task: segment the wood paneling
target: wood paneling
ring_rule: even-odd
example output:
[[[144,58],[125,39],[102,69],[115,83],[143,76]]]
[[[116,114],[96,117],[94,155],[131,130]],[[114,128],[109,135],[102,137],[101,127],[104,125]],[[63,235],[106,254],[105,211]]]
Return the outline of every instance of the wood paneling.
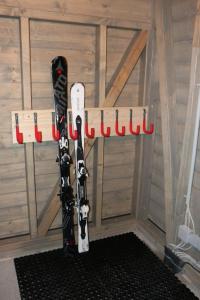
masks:
[[[135,155],[135,147],[136,137],[125,137],[121,138],[113,138],[105,141],[104,152],[104,162],[105,166],[104,171],[103,200],[102,217],[105,218],[126,214],[132,212],[132,201],[136,201],[132,197],[132,192],[133,178],[134,170],[126,169],[126,165],[130,163],[133,166]],[[134,31],[129,30],[124,35],[124,31],[119,29],[109,28],[108,31],[107,56],[107,83],[116,71],[116,69],[131,41],[136,35]],[[119,97],[116,106],[121,105],[125,106],[132,105],[137,106],[139,102],[139,90],[140,68],[140,60],[139,60],[133,72],[132,72],[126,85]],[[120,176],[114,172],[112,172],[120,166],[124,173],[120,180]]]
[[[22,109],[21,75],[20,54],[20,38],[19,21],[15,19],[0,18],[0,80],[1,84],[0,99],[0,117],[1,121],[0,136],[0,238],[27,233],[29,229],[28,226],[27,201],[26,188],[25,164],[24,155],[24,146],[12,145],[10,131],[11,127],[10,118],[10,112],[13,108]]]
[[[139,33],[134,29],[148,29],[151,23],[151,2],[147,0],[117,0],[112,3],[108,0],[92,2],[88,0],[68,1],[34,1],[28,0],[20,1],[5,0],[0,5],[0,15],[6,15],[0,18],[0,80],[2,87],[0,93],[0,112],[1,116],[0,137],[0,210],[0,237],[4,238],[16,235],[29,234],[33,239],[37,233],[37,224],[53,192],[56,199],[56,204],[53,208],[58,213],[50,229],[61,227],[60,203],[57,197],[57,181],[59,173],[58,166],[55,161],[57,152],[57,142],[46,142],[41,144],[17,145],[12,145],[10,111],[26,108],[41,109],[49,109],[54,107],[51,77],[51,60],[58,55],[66,56],[68,63],[68,93],[72,83],[76,81],[83,81],[86,88],[86,107],[92,107],[101,104],[105,105],[106,91],[106,84],[109,92],[108,83],[114,74],[122,75],[123,80],[119,78],[121,85],[118,92],[115,86],[114,91],[114,97],[107,99],[117,106],[138,106],[139,100],[141,68],[140,54],[143,50],[147,39],[146,30]],[[97,169],[95,157],[96,146],[91,151],[94,141],[86,141],[86,149],[89,154],[87,158],[87,166],[90,176],[87,183],[90,206],[90,221],[93,222],[97,212],[96,223],[99,230],[95,229],[97,234],[110,226],[103,226],[104,219],[130,214],[132,207],[133,167],[135,160],[135,150],[136,136],[120,138],[110,138],[104,142],[100,141],[98,158],[99,166],[98,184],[94,183],[95,173]],[[128,56],[126,62],[124,54],[132,39],[139,35],[139,44],[134,51],[132,59]],[[99,27],[101,32],[101,42],[99,56],[97,46],[98,33]],[[100,70],[99,77],[99,88],[97,82],[98,65]],[[95,205],[96,195],[99,203]],[[70,142],[71,150],[74,144]]]
[[[32,91],[33,107],[38,109],[47,107],[54,108],[53,93],[51,79],[51,60],[59,54],[65,56],[68,62],[68,93],[69,93],[71,82],[78,81],[84,82],[86,93],[86,106],[95,106],[95,57],[96,31],[95,27],[72,24],[53,23],[49,22],[31,21],[30,33],[31,35],[31,59],[32,81]],[[53,190],[59,174],[58,166],[55,162],[57,150],[57,144],[46,143],[35,146],[35,158],[37,162],[35,165],[36,180],[37,202],[40,202],[37,212],[39,217]],[[61,225],[61,219],[59,216],[52,225],[52,229]],[[41,154],[44,150],[48,157],[38,155],[41,148]],[[49,168],[44,165],[55,166],[49,174]],[[87,165],[90,164],[92,170],[93,166],[87,160]],[[89,160],[93,161],[92,155],[90,155]],[[50,189],[47,195],[47,188]],[[95,197],[91,197],[91,206],[92,200]],[[42,160],[42,165],[39,164]],[[42,193],[44,189],[46,192]]]
[[[0,13],[4,15],[21,16],[36,18],[40,19],[55,20],[81,23],[100,24],[105,24],[120,27],[141,29],[142,28],[148,28],[151,22],[151,2],[148,0],[125,0],[122,2],[121,0],[117,0],[113,3],[108,0],[93,1],[87,0],[82,1],[80,0],[76,1],[70,0],[66,1],[60,0],[57,1],[53,0],[38,1],[27,0],[23,1],[5,0],[0,7]]]
[[[30,41],[30,23],[28,17],[22,17],[20,20],[20,27],[21,49],[22,73],[22,87],[23,103],[23,107],[25,110],[33,108],[32,107],[31,81],[31,64]],[[31,237],[35,237],[37,234],[37,210],[36,201],[35,182],[34,155],[33,144],[29,143],[30,144],[25,144],[25,155],[26,173],[27,195],[28,202],[29,222],[29,228]]]
[[[156,1],[155,10],[156,36],[158,59],[158,65],[160,100],[163,146],[164,179],[165,216],[166,230],[166,237],[167,243],[172,241],[173,227],[173,201],[175,194],[175,182],[174,178],[176,174],[176,128],[175,110],[176,106],[176,97],[174,91],[174,77],[172,49],[173,49],[172,39],[171,16],[171,1]]]
[[[97,72],[98,90],[98,104],[100,108],[103,104],[104,100],[106,96],[106,71],[107,49],[107,28],[105,25],[101,25],[98,29],[97,44],[97,66],[98,74]],[[95,222],[97,227],[100,227],[102,222],[102,206],[103,198],[104,164],[104,138],[102,138],[97,140],[97,154],[95,158],[97,163],[96,174],[96,201]]]
[[[118,75],[119,74],[121,74],[123,79],[123,85],[120,85],[120,92],[119,90],[116,94],[116,90],[119,88],[115,85],[115,89],[113,85],[109,85],[110,89],[108,90],[107,94],[109,94],[109,91],[112,90],[114,96],[112,97],[112,101],[109,101],[109,105],[108,104],[106,99],[104,100],[103,105],[103,106],[114,106],[120,93],[128,79],[130,75],[130,70],[133,70],[135,66],[138,61],[142,51],[142,46],[144,49],[145,45],[144,41],[146,38],[146,31],[142,31],[138,36],[136,40],[136,44],[130,43],[130,47],[128,47],[128,51],[127,54],[130,54],[128,59],[122,59],[119,64],[117,70],[114,77],[120,79]],[[44,210],[39,227],[39,230],[40,234],[45,234],[47,231],[50,225],[54,219],[58,211],[59,206],[58,199],[55,193],[54,195],[50,200],[47,205],[46,211]],[[95,143],[95,139],[91,140],[86,140],[85,155],[85,157],[87,157],[93,147],[94,143]],[[125,67],[125,66],[129,64],[130,62],[130,66],[128,68],[128,72]],[[74,180],[74,176],[72,176],[72,183]]]
[[[179,172],[182,147],[185,124],[186,112],[188,100],[189,88],[192,42],[193,32],[194,14],[196,10],[196,0],[184,0],[182,1],[176,0],[171,2],[172,16],[172,21],[169,26],[172,26],[172,57],[174,64],[174,77],[176,100],[175,114],[177,131],[176,152],[176,158],[177,170]],[[163,159],[162,149],[163,141],[166,137],[161,135],[160,105],[157,103],[158,107],[157,108],[156,135],[155,139],[153,159],[153,167],[152,172],[159,172],[160,178],[156,179],[154,176],[154,182],[152,182],[152,191],[155,185],[160,187],[157,191],[157,195],[153,192],[151,193],[150,204],[150,216],[155,223],[165,229],[165,223],[160,221],[160,215],[164,215],[165,210],[163,192],[164,192]],[[158,215],[155,207],[158,198],[160,202],[158,210]],[[177,179],[177,175],[174,178],[175,181]],[[157,180],[161,181],[158,184]]]
[[[183,139],[183,146],[181,159],[180,164],[180,169],[178,181],[178,186],[177,193],[175,210],[176,216],[176,223],[177,227],[184,222],[185,208],[185,200],[184,196],[187,192],[192,156],[192,151],[194,135],[194,128],[195,124],[197,107],[198,103],[199,89],[200,63],[199,59],[200,49],[200,32],[199,30],[200,18],[198,13],[200,8],[200,1],[196,1],[196,8],[197,12],[195,18],[193,34],[191,62],[190,79],[189,91],[188,95],[187,110],[185,123],[185,127]],[[197,152],[196,164],[193,181],[192,200],[190,203],[190,207],[192,207],[192,214],[194,222],[199,229],[199,208],[197,192],[197,188],[199,184],[198,163],[198,150]]]

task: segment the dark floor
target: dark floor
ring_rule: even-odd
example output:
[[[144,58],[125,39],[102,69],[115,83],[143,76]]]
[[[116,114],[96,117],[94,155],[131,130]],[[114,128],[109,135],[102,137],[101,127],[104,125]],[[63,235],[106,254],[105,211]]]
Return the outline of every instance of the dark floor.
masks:
[[[122,299],[147,300],[167,299],[188,300],[197,299],[164,265],[133,233],[121,235],[93,242],[90,243],[90,252],[83,254],[78,254],[73,258],[65,258],[61,249],[15,259],[15,263],[21,295],[22,299],[53,299],[75,299]]]

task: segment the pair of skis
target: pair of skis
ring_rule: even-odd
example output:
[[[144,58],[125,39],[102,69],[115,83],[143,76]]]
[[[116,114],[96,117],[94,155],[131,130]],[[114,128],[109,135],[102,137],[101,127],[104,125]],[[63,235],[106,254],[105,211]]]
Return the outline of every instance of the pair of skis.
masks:
[[[75,252],[74,216],[74,206],[77,206],[78,226],[78,249],[79,253],[85,252],[89,250],[88,233],[88,215],[89,209],[86,191],[86,184],[87,172],[84,159],[84,87],[82,83],[74,83],[71,89],[71,100],[72,112],[73,126],[76,133],[75,148],[76,181],[77,191],[77,196],[75,201],[70,180],[70,166],[72,163],[72,159],[70,155],[69,148],[67,112],[68,108],[67,85],[67,63],[65,58],[61,56],[53,58],[52,65],[52,77],[54,93],[55,114],[52,115],[54,127],[57,132],[58,140],[58,156],[57,160],[60,166],[60,198],[62,205],[63,240],[63,248],[66,255],[73,255]]]

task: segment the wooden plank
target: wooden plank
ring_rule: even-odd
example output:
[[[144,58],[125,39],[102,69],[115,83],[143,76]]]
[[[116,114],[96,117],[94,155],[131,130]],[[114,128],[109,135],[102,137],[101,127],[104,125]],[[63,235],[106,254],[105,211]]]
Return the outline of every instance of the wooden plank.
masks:
[[[199,60],[200,52],[200,17],[199,13],[200,9],[200,1],[198,0],[197,3],[197,10],[195,20],[193,37],[191,62],[190,81],[189,94],[188,98],[187,111],[185,123],[185,127],[183,140],[182,151],[177,187],[176,199],[175,208],[176,228],[184,222],[185,208],[185,200],[184,196],[187,190],[187,186],[190,167],[191,161],[192,147],[194,135],[194,127],[196,116],[196,112],[198,99],[200,71],[200,58]],[[174,239],[177,239],[176,233],[174,233]]]
[[[116,154],[112,153],[112,152],[109,154],[105,153],[104,158],[104,162],[105,166],[104,170],[106,171],[113,166],[121,166],[130,162],[131,164],[134,161],[135,157],[135,153],[134,153],[130,151],[125,151],[125,150]],[[126,157],[124,157],[124,153],[126,153]],[[107,174],[104,175],[107,176]]]
[[[177,63],[181,63],[183,64],[188,62],[188,59],[191,55],[191,38],[190,40],[179,42],[174,42],[174,61]],[[180,54],[181,52],[181,56]],[[187,75],[186,73],[185,75]]]
[[[59,197],[58,196],[58,188],[60,180],[58,180],[54,188],[49,200],[49,201],[46,202],[51,204],[47,206],[45,204],[45,208],[43,212],[45,212],[45,214],[42,213],[40,219],[39,217],[38,235],[41,236],[46,234],[48,230],[48,227],[46,230],[46,224],[48,221],[48,226],[50,226],[54,220],[61,206]],[[52,200],[53,198],[53,202]],[[42,217],[42,221],[41,219]]]
[[[26,191],[26,182],[25,177],[21,177],[19,178],[14,178],[12,179],[12,183],[11,185],[11,180],[8,178],[1,179],[1,186],[0,195],[7,194],[10,192],[10,193],[14,193]]]
[[[145,109],[148,117],[148,106],[141,106],[139,107],[122,107],[112,108],[112,107],[101,109],[103,108],[88,108],[84,109],[88,112],[88,122],[89,128],[95,128],[95,137],[102,137],[100,128],[101,116],[101,110],[105,111],[104,112],[104,119],[105,127],[108,126],[111,128],[111,136],[116,136],[115,126],[116,114],[116,108],[119,113],[119,127],[125,126],[126,130],[125,135],[130,135],[129,126],[129,120],[130,108],[133,112],[133,124],[139,124],[141,129],[140,134],[144,134],[142,129],[143,115],[143,110]],[[36,142],[35,136],[34,125],[34,113],[37,113],[37,118],[38,130],[42,132],[42,141],[48,141],[53,140],[52,131],[52,112],[55,110],[32,110],[28,111],[24,110],[22,111],[12,111],[12,125],[13,143],[17,143],[16,130],[16,125],[15,114],[18,114],[19,125],[19,129],[22,134],[23,132],[23,139],[24,143]],[[69,115],[72,109],[68,109],[68,121],[69,119]],[[69,134],[69,139],[71,139],[70,136]]]
[[[129,77],[139,58],[143,50],[146,45],[148,35],[148,31],[141,31],[138,35],[136,39],[134,37],[130,44],[123,57],[115,73],[110,81],[108,85],[108,92],[107,92],[105,101],[103,106],[109,107],[114,106],[114,105],[122,91]]]
[[[114,72],[117,68],[130,42],[138,33],[137,31],[133,30],[126,30],[118,28],[108,27],[107,28],[107,57],[106,78],[106,83],[108,84],[112,77]],[[134,77],[139,74],[139,70],[138,63],[135,68],[134,73],[132,73],[129,79],[130,81],[132,78],[134,74]]]
[[[155,138],[155,134],[151,137],[146,137],[138,139],[136,145],[136,156],[135,163],[133,180],[132,205],[132,211],[137,219],[146,219],[148,210],[151,179],[152,166],[153,146]],[[152,83],[155,78],[154,74],[155,70],[155,33],[153,28],[150,33],[149,41],[146,50],[145,56],[143,57],[143,61],[144,77],[140,81],[140,85],[143,86],[143,90],[141,92],[141,96],[140,105],[149,105],[150,111],[150,119],[155,125],[155,97],[153,97],[153,88]]]
[[[49,83],[45,83],[41,82],[42,83],[33,83],[32,87],[33,99],[33,109],[51,109],[52,107],[52,101],[49,100],[52,96],[50,92],[50,81]],[[120,107],[125,106],[137,106],[138,104],[139,92],[139,85],[135,83],[130,83],[128,82],[118,99],[116,106]],[[95,84],[86,82],[85,86],[86,98],[86,107],[92,107],[94,106],[95,92]],[[48,86],[48,91],[45,86],[49,85]],[[71,84],[69,81],[69,86],[71,86]],[[42,77],[41,80],[42,82]]]
[[[0,258],[11,257],[17,257],[33,253],[37,253],[39,251],[45,251],[52,249],[56,249],[62,247],[62,234],[61,230],[53,230],[45,237],[38,237],[30,240],[28,236],[23,237],[23,240],[21,237],[12,239],[8,239],[1,242],[0,240]],[[94,240],[107,237],[114,235],[131,231],[136,227],[136,221],[132,218],[117,218],[117,222],[112,221],[112,223],[105,222],[98,230],[95,226],[90,226],[90,240]]]
[[[183,0],[181,1],[173,1],[172,10],[172,16],[174,21],[177,21],[189,18],[193,19],[192,18],[196,12],[196,0]]]
[[[173,224],[174,220],[173,215],[174,186],[173,183],[175,174],[173,169],[174,157],[175,152],[173,146],[174,146],[172,137],[176,134],[176,127],[174,122],[173,113],[173,108],[175,111],[175,101],[173,97],[173,77],[172,75],[173,71],[168,69],[170,65],[172,67],[170,60],[171,58],[168,57],[167,48],[170,54],[172,45],[168,42],[169,38],[171,41],[171,35],[172,33],[170,27],[169,10],[171,6],[171,1],[164,1],[156,1],[155,3],[156,15],[155,19],[156,23],[156,37],[158,57],[159,81],[160,100],[162,129],[163,145],[164,174],[165,205],[166,239],[167,243],[172,242],[174,229]]]
[[[34,19],[49,20],[53,21],[78,23],[83,24],[99,25],[101,24],[118,27],[141,29],[148,29],[151,22],[151,17],[149,8],[151,3],[147,0],[123,0],[125,1],[117,0],[113,5],[107,0],[101,0],[92,5],[90,1],[88,0],[81,1],[79,0],[75,2],[71,0],[66,3],[61,0],[57,1],[53,0],[37,1],[34,2],[21,0],[17,2],[15,1],[12,2],[7,0],[0,4],[0,15],[7,16],[15,16],[17,17],[22,16]]]
[[[101,25],[98,29],[98,39],[97,50],[98,56],[97,54],[98,76],[98,99],[99,107],[101,107],[105,98],[106,94],[106,72],[107,50],[107,28],[105,25]],[[104,138],[100,138],[102,139],[98,139],[97,150],[97,157],[96,180],[96,208],[95,215],[96,219],[95,222],[98,229],[101,225],[102,213],[103,191],[103,185],[104,163]]]
[[[138,15],[145,17],[152,15],[149,9],[150,5],[148,0],[123,0],[123,4],[121,0],[116,0],[113,5],[107,0],[99,0],[95,5],[91,5],[90,0],[84,0],[80,1],[78,0],[75,2],[72,0],[68,0],[67,4],[60,0],[57,1],[53,0],[44,0],[42,1],[36,0],[33,2],[30,0],[18,0],[18,3],[14,0],[4,0],[4,5],[10,7],[18,7],[22,9],[33,9],[31,10],[37,9],[43,11],[53,11],[60,12],[64,14],[69,13],[75,13],[79,8],[80,14],[87,15],[92,15],[104,17],[108,16],[113,18],[117,16],[123,18],[129,18],[133,16]],[[129,10],[134,7],[134,10]],[[122,3],[123,5],[123,11],[122,8]]]
[[[193,31],[193,18],[189,17],[190,18],[185,18],[181,20],[178,22],[174,22],[173,31],[173,36],[174,42],[178,43],[176,42],[189,41],[187,40],[191,41],[191,34]],[[181,29],[185,28],[184,29],[184,30]]]
[[[28,218],[25,218],[25,219],[21,217],[20,219],[5,221],[0,222],[0,238],[5,238],[14,236],[19,235],[27,234],[28,232],[29,221]]]
[[[10,162],[7,164],[3,164],[0,168],[0,180],[8,179],[10,180],[14,178],[25,178],[25,164],[21,162],[18,163],[18,162],[11,164]]]
[[[12,193],[9,190],[7,194],[0,195],[0,201],[1,209],[6,208],[13,208],[11,207],[21,206],[27,204],[27,198],[26,191],[20,191]]]
[[[120,62],[119,69],[118,67],[118,71],[122,76],[123,74],[123,84],[120,85],[121,89],[122,90],[126,81],[127,81],[130,75],[130,70],[133,70],[146,44],[147,38],[147,33],[146,31],[142,31],[137,38],[137,43],[133,45],[131,42],[131,46],[128,52],[133,54],[128,58],[130,59],[125,59],[124,63]],[[60,203],[58,198],[54,192],[53,196],[49,202],[48,202],[46,207],[42,215],[41,220],[39,224],[38,230],[40,235],[42,235],[46,234],[51,223],[57,214],[60,207]],[[112,91],[112,100],[109,99],[109,106],[106,101],[107,97],[106,98],[103,103],[103,107],[113,107],[117,100],[117,98],[121,92],[117,87],[116,85],[114,89],[113,90],[113,86],[111,86]],[[95,142],[95,139],[89,139],[85,141],[85,157],[87,157]],[[71,178],[71,179],[72,184],[74,180],[74,176],[72,173]],[[125,66],[129,68],[127,73]],[[120,79],[116,73],[116,78]],[[118,93],[115,92],[115,89],[117,89]],[[108,92],[107,96],[109,94],[109,90]]]
[[[24,218],[28,219],[27,210],[27,206],[26,204],[24,205],[20,205],[13,207],[11,207],[1,208],[0,213],[0,218],[2,223],[7,221],[14,221],[19,220]],[[3,234],[5,234],[4,231]]]
[[[20,18],[21,40],[22,62],[22,81],[23,99],[23,103],[24,109],[31,109],[32,104],[31,93],[31,73],[30,66],[31,68],[30,51],[30,37],[29,20],[25,17]],[[37,235],[37,214],[36,201],[35,188],[34,165],[34,159],[33,144],[25,144],[25,158],[26,166],[27,188],[27,195],[28,203],[29,219],[30,233],[33,238]]]
[[[129,185],[125,186],[126,182],[124,182],[122,187],[119,190],[107,192],[104,192],[103,197],[104,198],[102,210],[102,218],[105,219],[111,218],[115,216],[116,217],[122,215],[131,214],[131,204],[132,200],[131,196],[132,192],[132,180],[130,180]],[[116,183],[111,187],[116,187]],[[112,180],[109,182],[111,183],[114,181]]]
[[[24,151],[23,146],[11,145],[10,134],[11,134],[10,111],[13,109],[21,109],[22,104],[21,87],[20,49],[20,39],[19,20],[11,18],[0,18],[0,79],[1,85],[0,98],[0,117],[1,121],[0,132],[0,202],[0,237],[5,238],[10,236],[22,234],[29,231],[27,212],[26,186],[26,182],[24,158]]]
[[[84,50],[91,51],[91,47],[95,46],[95,40],[96,28],[93,26],[89,26],[85,25],[85,26],[73,23],[65,23],[45,22],[38,20],[32,20],[30,25],[31,35],[31,46],[34,48],[43,48],[43,45],[49,49],[52,45],[54,49],[55,47],[60,45],[65,46],[61,48],[68,49],[79,50],[81,46]],[[53,45],[52,42],[58,43],[55,45]],[[58,35],[58,28],[60,32],[60,35]],[[84,38],[80,41],[81,36]],[[67,35],[67,39],[63,36]],[[41,46],[39,43],[36,42],[41,42]],[[68,42],[70,44],[67,44],[67,40]]]

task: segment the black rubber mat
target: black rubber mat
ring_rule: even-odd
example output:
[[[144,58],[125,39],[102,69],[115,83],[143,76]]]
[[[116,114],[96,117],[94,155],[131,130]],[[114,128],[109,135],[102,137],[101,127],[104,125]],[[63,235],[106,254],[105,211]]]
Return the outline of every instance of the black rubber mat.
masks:
[[[15,265],[22,299],[46,299],[59,300],[92,299],[117,300],[115,299],[151,300],[164,299],[190,300],[197,299],[165,266],[133,233],[129,233],[109,238],[100,240],[90,243],[90,250],[88,253],[80,254],[73,258],[68,258],[64,257],[61,249],[15,259]]]

